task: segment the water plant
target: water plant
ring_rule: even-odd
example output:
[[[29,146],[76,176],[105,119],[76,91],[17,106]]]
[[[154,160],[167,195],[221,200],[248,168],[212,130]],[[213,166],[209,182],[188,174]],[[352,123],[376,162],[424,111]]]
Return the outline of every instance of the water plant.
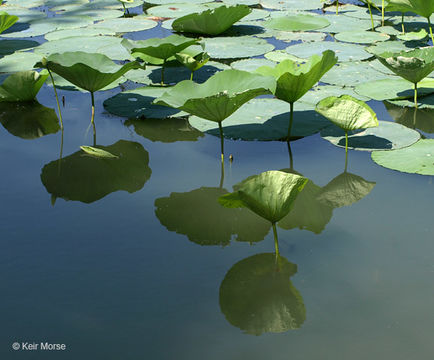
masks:
[[[203,34],[216,36],[222,33],[231,27],[235,23],[250,13],[253,10],[246,5],[242,5],[228,6],[224,5],[213,9],[206,10],[202,12],[189,14],[175,20],[172,24],[173,30],[179,32]]]
[[[12,26],[17,22],[19,18],[18,17],[14,15],[10,15],[6,12],[4,11],[0,11],[0,34]]]
[[[276,224],[279,221],[290,212],[298,195],[303,189],[308,180],[307,178],[297,175],[280,171],[268,171],[260,174],[249,177],[238,184],[234,185],[234,192],[220,197],[218,202],[222,205],[229,208],[235,208],[246,207],[258,215],[271,222],[273,230],[276,254],[279,254]]]
[[[133,56],[142,58],[146,62],[154,63],[153,60],[162,61],[161,84],[164,85],[164,71],[167,60],[176,54],[181,52],[188,47],[192,45],[198,45],[201,41],[198,39],[193,39],[178,35],[172,35],[162,39],[158,38],[153,38],[145,40],[133,42],[125,39],[122,41],[122,45],[127,48],[131,52]]]
[[[34,100],[40,89],[45,82],[49,75],[47,71],[44,70],[39,73],[35,71],[25,71],[12,74],[7,77],[0,86],[0,102],[25,102]]]
[[[372,31],[376,30],[375,29],[374,23],[371,6],[377,8],[378,10],[378,7],[376,3],[372,0],[360,0],[364,3],[368,5],[368,8],[371,20],[372,27]],[[382,25],[383,27],[384,25],[384,19],[383,17]]]
[[[394,53],[390,52],[385,52],[380,54],[376,54],[376,56],[381,63],[396,74],[401,77],[414,84],[414,104],[417,109],[418,105],[417,98],[418,87],[418,83],[430,74],[434,69],[434,46],[406,51],[403,51]]]
[[[204,66],[208,62],[210,58],[209,53],[195,49],[192,49],[191,47],[186,49],[179,53],[175,54],[175,58],[183,65],[188,68],[191,72],[190,80],[193,80],[193,76],[194,72],[198,70]]]
[[[124,11],[124,16],[125,18],[128,14],[129,16],[129,11],[127,7],[126,8],[125,3],[129,4],[134,3],[134,0],[117,0],[122,4]]]
[[[52,54],[35,64],[35,67],[46,68],[50,74],[53,72],[82,89],[89,91],[91,96],[91,122],[95,130],[94,122],[95,108],[94,93],[102,89],[118,79],[129,70],[142,67],[139,63],[135,61],[127,63],[121,66],[116,64],[109,58],[102,54],[90,53],[77,51],[75,52],[67,52],[60,54]],[[51,77],[56,96],[59,113],[60,115],[60,107],[55,84],[51,75]]]
[[[248,101],[259,95],[271,94],[275,89],[276,83],[274,78],[238,70],[225,70],[215,74],[202,84],[197,84],[190,80],[185,80],[177,84],[154,101],[154,104],[163,105],[179,109],[213,122],[217,122],[219,126],[221,145],[221,156],[222,164],[224,161],[224,141],[222,123],[223,121]]]
[[[288,140],[290,139],[293,120],[293,112],[294,103],[309,91],[321,78],[329,70],[336,64],[338,59],[333,51],[327,50],[320,55],[313,55],[303,63],[301,63],[291,60],[285,60],[273,67],[263,66],[257,69],[256,72],[266,76],[273,76],[277,82],[276,89],[274,94],[277,98],[290,104],[290,116],[288,128]]]

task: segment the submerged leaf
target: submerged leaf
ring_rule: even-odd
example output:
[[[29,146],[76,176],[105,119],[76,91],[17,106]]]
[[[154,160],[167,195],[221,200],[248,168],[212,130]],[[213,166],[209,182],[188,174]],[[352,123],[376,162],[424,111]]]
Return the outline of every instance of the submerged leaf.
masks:
[[[97,158],[118,158],[118,156],[114,155],[107,151],[102,149],[90,146],[80,146],[81,150],[82,150],[87,154],[88,154]]]

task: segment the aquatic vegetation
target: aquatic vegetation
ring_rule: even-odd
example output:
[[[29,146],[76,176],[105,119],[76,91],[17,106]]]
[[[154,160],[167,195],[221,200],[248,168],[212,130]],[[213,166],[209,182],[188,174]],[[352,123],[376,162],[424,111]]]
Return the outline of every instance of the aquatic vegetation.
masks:
[[[348,95],[344,95],[339,97],[331,96],[320,101],[316,106],[315,110],[328,119],[334,124],[344,130],[345,134],[345,152],[348,153],[348,132],[350,131],[375,127],[379,124],[375,113],[366,103]]]
[[[318,30],[326,27],[331,24],[328,20],[322,17],[308,14],[296,14],[292,15],[288,15],[280,17],[275,17],[269,20],[265,20],[264,27],[269,28],[274,30],[287,31],[307,31]]]
[[[324,51],[321,56],[317,55],[311,56],[306,62],[301,64],[291,60],[285,60],[274,67],[262,66],[255,71],[266,76],[273,76],[277,82],[276,89],[274,93],[277,98],[290,104],[290,116],[288,128],[288,141],[291,136],[291,130],[293,122],[294,107],[294,103],[309,91],[321,78],[321,77],[337,63],[337,58],[333,51]]]
[[[368,5],[368,8],[370,15],[372,26],[372,31],[376,30],[375,29],[374,21],[373,19],[371,6],[372,6],[378,9],[377,5],[376,4],[373,0],[360,0],[364,3]],[[384,17],[382,17],[382,26],[384,26]],[[383,14],[384,16],[384,11]]]
[[[192,48],[188,48],[179,53],[175,54],[175,58],[183,65],[188,68],[191,72],[190,80],[193,80],[193,73],[201,68],[209,61],[210,57],[208,53],[203,51],[197,50],[189,50]]]
[[[286,258],[270,253],[262,253],[251,256],[236,263],[226,274],[220,286],[219,296],[220,309],[229,323],[243,331],[244,333],[257,336],[266,333],[281,333],[300,328],[306,319],[306,311],[302,297],[289,278],[297,273],[297,265],[290,263]]]
[[[4,11],[0,11],[0,34],[12,26],[17,22],[19,18],[18,17],[14,15],[10,15],[6,12]]]
[[[190,114],[195,115],[210,121],[217,122],[219,126],[221,145],[221,155],[222,163],[224,160],[224,142],[222,122],[245,103],[257,96],[272,93],[276,85],[274,78],[237,70],[227,70],[217,73],[210,78],[204,84],[197,84],[189,80],[182,81],[170,89],[154,101],[155,104],[168,106],[182,110]]]
[[[180,32],[204,34],[214,36],[219,35],[231,27],[235,23],[244,17],[251,13],[252,9],[245,5],[228,6],[224,5],[216,8],[203,11],[199,13],[192,13],[176,19],[172,24],[173,30]]]
[[[124,11],[124,16],[129,15],[129,11],[127,7],[126,8],[125,3],[134,3],[134,0],[117,0],[122,4]]]
[[[418,105],[417,100],[418,83],[430,74],[434,69],[434,47],[428,47],[426,48],[416,49],[408,51],[404,51],[397,53],[385,52],[380,54],[376,54],[376,56],[381,63],[397,75],[414,84],[414,102],[416,109]]]
[[[39,73],[35,71],[25,71],[12,74],[7,77],[0,86],[0,102],[25,102],[34,100],[39,91],[49,75],[47,71],[45,69]]]
[[[273,229],[276,254],[279,254],[276,223],[288,214],[294,205],[295,200],[306,184],[308,179],[299,175],[291,174],[280,171],[268,171],[250,177],[238,184],[234,185],[234,192],[220,197],[218,202],[222,205],[229,208],[235,208],[246,207],[261,217],[271,222]]]

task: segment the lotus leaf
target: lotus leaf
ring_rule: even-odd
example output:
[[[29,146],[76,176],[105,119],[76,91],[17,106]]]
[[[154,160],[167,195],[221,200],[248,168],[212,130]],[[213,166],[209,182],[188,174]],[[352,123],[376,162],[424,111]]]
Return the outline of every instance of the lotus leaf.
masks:
[[[215,3],[209,2],[205,3],[197,4],[190,2],[187,3],[186,0],[183,0],[182,3],[176,3],[176,6],[170,2],[163,5],[153,6],[146,10],[146,14],[162,18],[178,18],[193,13],[201,12],[209,9],[213,9],[221,6],[221,3]]]
[[[121,140],[110,146],[99,146],[98,148],[116,156],[116,158],[102,158],[88,155],[82,150],[60,160],[51,162],[42,168],[41,179],[48,192],[55,197],[60,197],[66,200],[72,200],[91,203],[96,201],[115,191],[123,190],[132,193],[140,190],[151,176],[151,170],[148,166],[149,158],[148,153],[139,143]]]
[[[329,21],[330,25],[325,28],[319,30],[321,31],[333,34],[342,32],[347,31],[350,29],[353,31],[363,31],[372,29],[372,24],[371,20],[365,19],[360,19],[353,17],[348,16],[344,16],[330,15],[327,14],[322,16],[325,20]],[[374,26],[381,25],[381,21],[374,20]]]
[[[425,39],[428,35],[428,34],[425,29],[421,29],[417,32],[409,32],[405,34],[401,34],[396,37],[399,39],[405,41],[417,41]]]
[[[375,32],[367,31],[359,31],[349,31],[337,33],[335,37],[337,40],[345,42],[361,44],[369,44],[377,42],[381,42],[389,40],[390,36],[384,33]]]
[[[262,66],[274,66],[275,62],[272,61],[267,59],[242,59],[244,60],[239,60],[231,63],[231,67],[234,69],[252,72]]]
[[[2,11],[0,11],[0,34],[2,33],[13,25],[18,21],[18,17],[14,15],[10,15],[6,12]]]
[[[323,1],[321,0],[299,1],[301,0],[287,0],[283,1],[279,0],[261,0],[260,2],[261,6],[267,9],[280,10],[314,10],[319,9],[323,7]]]
[[[401,149],[390,151],[382,151],[384,152],[374,151],[371,156],[375,163],[387,168],[407,173],[414,173],[424,175],[434,175],[434,139],[422,139],[411,146]]]
[[[232,59],[247,58],[262,55],[273,50],[274,46],[263,39],[255,38],[251,36],[239,36],[237,37],[222,37],[208,38],[204,39],[205,47],[206,50],[212,59]]]
[[[323,17],[305,14],[297,14],[295,15],[291,15],[280,17],[276,17],[266,21],[263,25],[267,28],[283,31],[305,31],[316,30],[324,28],[331,24],[329,21]]]
[[[197,244],[206,246],[213,245],[225,246],[230,244],[231,240],[235,234],[235,241],[240,241],[253,243],[262,241],[271,228],[268,222],[259,218],[246,209],[226,209],[220,206],[217,201],[219,197],[229,193],[225,189],[213,187],[202,187],[185,193],[171,193],[169,197],[160,198],[155,200],[155,213],[161,224],[171,231],[188,236],[189,240]]]
[[[210,58],[208,53],[204,52],[191,51],[187,48],[180,53],[175,54],[175,58],[182,64],[186,67],[191,71],[191,75],[190,80],[194,79],[193,78],[193,73],[198,70],[202,67],[208,62]]]
[[[219,35],[231,27],[235,23],[247,15],[252,11],[247,5],[236,5],[234,6],[221,6],[217,8],[208,10],[198,13],[194,13],[178,18],[172,23],[172,27],[175,31],[180,32],[194,33],[212,35]]]
[[[281,333],[300,328],[306,317],[306,310],[301,295],[288,278],[297,272],[297,266],[289,262],[286,258],[269,253],[261,253],[237,262],[227,273],[220,286],[219,297],[220,309],[229,323],[238,328],[247,334],[259,336],[264,333]]]
[[[39,45],[39,43],[31,40],[1,40],[0,43],[0,57],[5,55],[9,55],[13,54],[18,51],[23,50],[30,49],[34,47]],[[24,69],[28,71],[29,68]]]
[[[19,72],[8,76],[0,86],[0,102],[25,102],[34,100],[37,94],[49,75],[45,70],[40,73],[33,71],[29,71]]]
[[[118,156],[114,155],[107,151],[102,149],[90,146],[80,146],[80,149],[90,156],[93,156],[97,158],[105,158],[107,159],[118,158]]]

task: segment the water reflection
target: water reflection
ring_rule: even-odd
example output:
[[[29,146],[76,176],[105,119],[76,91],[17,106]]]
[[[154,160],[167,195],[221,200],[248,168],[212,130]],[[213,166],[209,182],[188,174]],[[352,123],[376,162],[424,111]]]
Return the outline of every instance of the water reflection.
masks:
[[[289,278],[297,273],[297,265],[290,263],[285,257],[277,256],[273,253],[262,253],[244,259],[235,264],[227,273],[220,286],[219,301],[221,310],[229,323],[248,334],[255,335],[260,335],[264,333],[280,333],[300,328],[306,319],[306,311],[302,297]]]
[[[385,101],[384,104],[391,117],[395,120],[394,121],[407,127],[414,129],[419,129],[424,132],[432,134],[434,131],[434,109],[430,108],[421,108],[417,109],[413,107],[403,107],[395,105]]]
[[[46,107],[35,101],[31,102],[0,102],[0,122],[7,131],[13,135],[25,139],[35,139],[50,134],[57,133],[60,129],[59,120],[54,110]]]
[[[158,141],[168,143],[179,141],[197,141],[199,137],[204,137],[203,133],[191,127],[186,119],[178,118],[167,118],[163,119],[130,119],[125,122],[126,127],[133,126],[135,132],[139,135],[152,141]]]
[[[59,160],[50,162],[42,168],[41,179],[47,191],[55,198],[59,197],[68,200],[74,200],[86,203],[92,203],[115,191],[124,190],[132,193],[142,189],[152,172],[148,165],[149,161],[149,154],[139,143],[121,140],[111,146],[97,146],[100,148],[118,157],[108,159],[95,157],[80,151]]]
[[[160,198],[155,200],[155,213],[161,224],[169,230],[181,234],[186,235],[190,241],[200,245],[217,245],[224,246],[228,245],[234,236],[234,241],[244,241],[252,243],[263,240],[268,233],[271,226],[269,222],[261,218],[249,210],[244,208],[240,209],[231,209],[225,208],[218,203],[218,198],[223,195],[228,194],[227,190],[220,187],[201,187],[201,188],[182,193],[171,193],[169,197]]]

